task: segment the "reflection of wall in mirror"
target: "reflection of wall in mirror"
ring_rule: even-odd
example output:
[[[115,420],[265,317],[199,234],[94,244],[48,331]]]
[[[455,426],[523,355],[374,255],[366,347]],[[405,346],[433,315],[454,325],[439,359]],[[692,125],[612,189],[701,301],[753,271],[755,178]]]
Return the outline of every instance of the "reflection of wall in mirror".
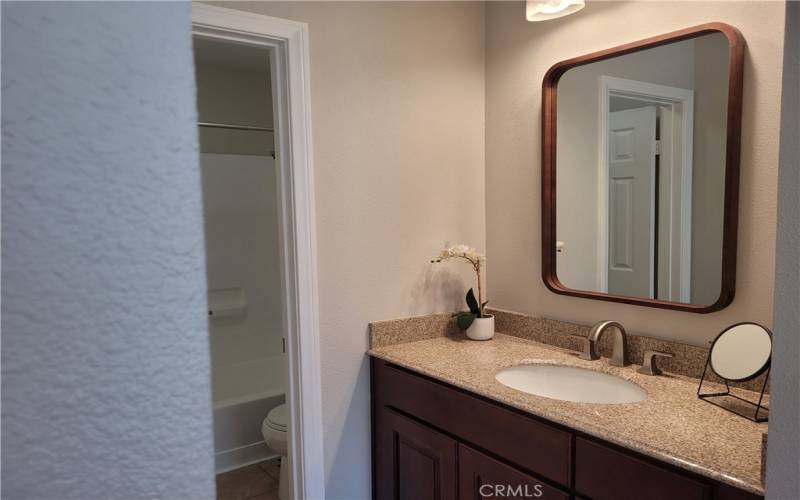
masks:
[[[557,273],[561,282],[570,289],[597,290],[599,282],[598,239],[599,217],[605,216],[599,208],[599,142],[600,76],[611,76],[688,89],[696,89],[695,106],[700,95],[709,102],[703,103],[695,114],[695,145],[711,136],[709,143],[694,154],[694,176],[695,192],[709,192],[713,193],[696,204],[705,213],[693,216],[693,234],[703,233],[703,240],[695,239],[692,246],[704,250],[709,245],[715,245],[711,252],[692,251],[694,264],[713,271],[700,273],[693,281],[693,302],[712,303],[719,294],[721,246],[721,172],[724,168],[724,138],[725,122],[719,110],[721,101],[723,113],[727,92],[727,41],[724,36],[715,34],[704,38],[700,44],[697,38],[570,69],[564,74],[558,83],[557,158],[557,239],[565,242],[565,251],[557,254]],[[715,139],[715,130],[721,130],[721,143]],[[708,129],[699,135],[698,128]],[[709,64],[709,59],[715,59],[715,64]]]
[[[695,42],[695,107],[693,189],[692,210],[692,256],[691,299],[693,303],[712,304],[719,298],[722,267],[722,225],[724,206],[724,181],[727,114],[728,59],[720,56],[728,52],[727,38],[720,34],[697,38]]]

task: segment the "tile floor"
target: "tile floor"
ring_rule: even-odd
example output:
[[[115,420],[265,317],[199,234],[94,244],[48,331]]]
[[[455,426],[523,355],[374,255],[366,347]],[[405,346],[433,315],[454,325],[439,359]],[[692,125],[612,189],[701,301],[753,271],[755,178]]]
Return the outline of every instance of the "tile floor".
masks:
[[[279,458],[275,458],[217,475],[216,478],[217,500],[278,500]]]

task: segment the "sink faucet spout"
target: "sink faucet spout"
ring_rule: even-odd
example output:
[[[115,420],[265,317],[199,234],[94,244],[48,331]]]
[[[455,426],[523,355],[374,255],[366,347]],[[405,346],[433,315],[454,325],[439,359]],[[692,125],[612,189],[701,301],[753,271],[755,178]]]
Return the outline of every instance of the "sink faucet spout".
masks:
[[[605,331],[612,330],[614,336],[612,354],[609,364],[616,366],[627,366],[629,363],[627,357],[627,336],[624,327],[617,321],[606,320],[598,323],[593,326],[584,342],[584,349],[579,358],[589,360],[596,360],[600,357],[597,351],[597,343]]]

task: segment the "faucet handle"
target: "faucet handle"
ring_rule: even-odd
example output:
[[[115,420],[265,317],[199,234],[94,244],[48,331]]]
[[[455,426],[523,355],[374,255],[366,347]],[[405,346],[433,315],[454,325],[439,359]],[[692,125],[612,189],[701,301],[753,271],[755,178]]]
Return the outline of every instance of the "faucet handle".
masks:
[[[662,370],[657,367],[656,360],[657,357],[673,358],[674,354],[659,351],[647,350],[644,354],[643,366],[636,371],[646,375],[658,375],[662,374]]]
[[[583,352],[579,356],[580,359],[589,360],[596,360],[600,358],[599,354],[596,351],[595,341],[591,337],[582,335],[574,334],[569,334],[569,338],[570,337],[582,340],[584,342],[583,347]]]

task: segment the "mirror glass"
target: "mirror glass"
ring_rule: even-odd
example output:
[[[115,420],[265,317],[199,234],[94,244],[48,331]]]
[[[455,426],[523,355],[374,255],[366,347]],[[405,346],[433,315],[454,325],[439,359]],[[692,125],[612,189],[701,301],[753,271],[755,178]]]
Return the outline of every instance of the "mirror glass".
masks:
[[[723,227],[729,63],[729,42],[724,34],[715,32],[568,68],[558,81],[556,115],[556,276],[569,289],[708,306],[719,300],[722,286]]]
[[[750,379],[759,374],[766,368],[771,356],[771,336],[769,331],[761,325],[750,323],[735,325],[724,331],[717,337],[711,347],[710,362],[712,370],[721,377],[733,381]]]

